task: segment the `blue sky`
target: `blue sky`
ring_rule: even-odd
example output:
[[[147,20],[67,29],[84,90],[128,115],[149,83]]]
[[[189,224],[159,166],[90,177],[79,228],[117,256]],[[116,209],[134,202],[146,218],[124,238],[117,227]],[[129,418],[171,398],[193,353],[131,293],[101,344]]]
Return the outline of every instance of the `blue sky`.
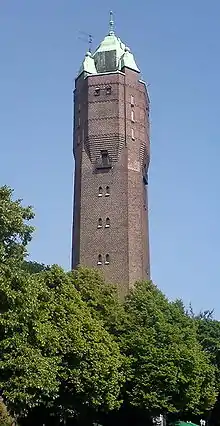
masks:
[[[220,294],[220,121],[220,66],[219,51],[220,29],[219,22],[220,0],[183,0],[156,0],[128,2],[124,0],[101,1],[45,0],[0,0],[0,41],[1,60],[0,71],[0,145],[1,153],[0,184],[7,184],[14,188],[16,196],[23,198],[25,204],[33,204],[36,214],[35,224],[37,228],[30,250],[31,258],[44,263],[58,263],[68,270],[70,263],[73,181],[72,135],[72,92],[75,76],[87,47],[82,41],[78,40],[79,31],[92,32],[95,47],[107,33],[109,8],[114,10],[117,35],[131,47],[144,79],[148,82],[151,101],[151,163],[149,181],[151,259],[152,279],[171,298],[181,297],[186,304],[191,301],[196,310],[210,308],[215,308],[216,317],[220,318],[219,298]]]

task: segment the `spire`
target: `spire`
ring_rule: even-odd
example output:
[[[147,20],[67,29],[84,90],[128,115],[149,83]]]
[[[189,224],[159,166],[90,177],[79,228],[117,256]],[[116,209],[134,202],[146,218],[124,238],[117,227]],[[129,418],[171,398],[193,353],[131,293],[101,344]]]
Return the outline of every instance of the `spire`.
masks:
[[[110,11],[110,15],[109,26],[109,35],[114,35],[114,26],[113,13],[114,12]]]

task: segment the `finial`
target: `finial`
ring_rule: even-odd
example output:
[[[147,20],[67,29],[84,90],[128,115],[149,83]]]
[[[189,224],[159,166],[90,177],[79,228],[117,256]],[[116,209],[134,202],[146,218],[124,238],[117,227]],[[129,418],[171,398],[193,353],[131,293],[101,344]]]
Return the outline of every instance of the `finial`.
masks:
[[[109,26],[109,35],[114,35],[114,26],[113,13],[114,12],[110,11],[110,15]]]

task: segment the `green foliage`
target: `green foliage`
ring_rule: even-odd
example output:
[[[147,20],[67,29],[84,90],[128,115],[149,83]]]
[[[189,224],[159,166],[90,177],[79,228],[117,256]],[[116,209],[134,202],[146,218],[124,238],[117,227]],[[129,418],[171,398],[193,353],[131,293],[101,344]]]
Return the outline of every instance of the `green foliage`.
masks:
[[[130,358],[131,362],[130,382],[127,391],[131,405],[145,407],[148,411],[184,412],[198,413],[208,409],[214,404],[216,396],[214,384],[214,370],[197,340],[197,332],[195,324],[185,313],[181,301],[169,302],[163,294],[150,282],[140,282],[127,300],[125,308],[129,318],[129,327],[126,335],[122,340],[122,346],[126,355]]]
[[[0,426],[12,426],[13,422],[13,419],[8,412],[6,407],[2,400],[0,400]]]
[[[94,317],[101,321],[107,331],[117,338],[123,331],[125,327],[125,312],[123,303],[119,300],[116,287],[111,284],[106,283],[99,271],[87,268],[78,267],[79,268],[69,273],[70,278],[72,283],[78,292],[79,292],[82,299],[88,306],[93,317]]]
[[[47,264],[47,267],[45,264],[36,262],[37,261],[28,261],[24,260],[21,266],[22,270],[23,270],[30,273],[30,274],[34,274],[39,273],[46,270],[50,269],[50,268]]]
[[[0,187],[0,267],[6,266],[11,268],[16,263],[18,266],[18,262],[22,262],[26,253],[26,247],[31,238],[32,233],[34,229],[32,226],[28,225],[28,223],[34,216],[33,212],[31,207],[23,207],[20,200],[12,201],[13,190],[6,186]]]
[[[27,245],[34,229],[28,223],[34,216],[31,207],[23,207],[20,200],[12,201],[13,190],[5,186],[0,188],[0,386],[9,408],[20,417],[32,414],[32,420],[37,412],[47,417],[53,415],[60,419],[66,420],[86,415],[91,421],[100,418],[100,413],[107,413],[120,407],[145,413],[149,416],[163,412],[176,413],[180,415],[203,414],[213,406],[220,388],[220,323],[212,319],[212,313],[208,312],[195,316],[192,311],[186,314],[182,301],[171,302],[150,282],[139,282],[124,302],[119,300],[115,286],[108,285],[96,270],[81,268],[67,274],[57,265],[50,267],[39,263],[26,261]],[[0,402],[0,426],[8,426],[12,420],[5,407]],[[41,424],[46,420],[38,416]]]
[[[124,379],[121,369],[123,359],[120,354],[119,347],[97,319],[92,318],[88,308],[72,284],[70,278],[61,268],[54,266],[51,270],[35,275],[31,275],[20,272],[10,277],[5,275],[0,277],[0,307],[2,314],[0,318],[0,348],[2,356],[0,363],[0,385],[3,389],[9,405],[22,415],[34,407],[43,404],[53,406],[54,411],[67,411],[76,414],[85,407],[94,411],[100,407],[104,410],[110,410],[117,407],[120,403],[118,396]]]

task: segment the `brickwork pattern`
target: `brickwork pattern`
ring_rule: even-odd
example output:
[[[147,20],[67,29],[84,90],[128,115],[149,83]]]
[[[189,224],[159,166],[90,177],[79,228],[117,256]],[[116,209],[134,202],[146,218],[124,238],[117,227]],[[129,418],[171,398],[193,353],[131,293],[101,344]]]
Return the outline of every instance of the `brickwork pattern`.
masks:
[[[138,80],[138,73],[124,68],[123,72],[90,76],[85,79],[81,75],[76,82],[74,98],[74,145],[75,168],[72,267],[76,267],[78,263],[97,268],[98,255],[102,255],[102,263],[98,267],[103,270],[107,281],[118,285],[119,294],[123,297],[136,280],[150,278],[147,189],[143,181],[144,169],[148,169],[149,161],[149,127],[148,118],[149,102],[145,85]],[[107,150],[113,166],[108,169],[96,170],[96,163],[100,158],[100,150]],[[106,218],[110,218],[110,226],[105,228]],[[106,186],[110,188],[110,195],[106,196]],[[103,195],[99,197],[99,187],[102,187]],[[109,254],[109,263],[105,263],[105,256]],[[106,87],[111,87],[111,94],[106,92]],[[102,227],[98,227],[99,219],[102,219]],[[100,89],[99,94],[95,95],[96,88]],[[131,105],[131,95],[134,99],[134,105]]]

